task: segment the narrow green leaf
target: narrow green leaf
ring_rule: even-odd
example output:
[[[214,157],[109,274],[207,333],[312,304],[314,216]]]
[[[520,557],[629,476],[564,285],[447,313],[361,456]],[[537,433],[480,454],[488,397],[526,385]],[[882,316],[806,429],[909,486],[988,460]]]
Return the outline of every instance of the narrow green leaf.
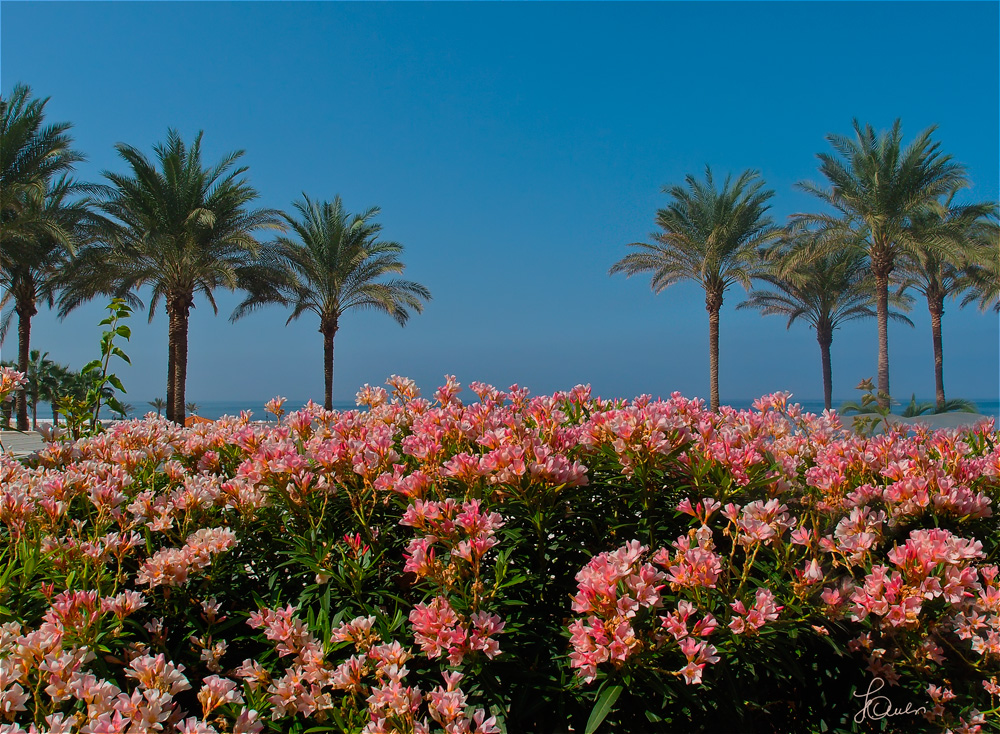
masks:
[[[606,688],[600,695],[597,700],[585,727],[585,734],[593,734],[598,728],[612,710],[623,689],[622,685],[617,685]]]

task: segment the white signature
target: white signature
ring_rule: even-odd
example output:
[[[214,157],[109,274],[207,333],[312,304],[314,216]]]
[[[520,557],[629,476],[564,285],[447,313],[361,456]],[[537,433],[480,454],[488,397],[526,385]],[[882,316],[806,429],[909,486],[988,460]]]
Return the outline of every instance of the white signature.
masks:
[[[926,712],[926,707],[920,706],[914,710],[912,702],[908,703],[904,709],[894,706],[888,697],[883,695],[876,695],[885,685],[885,681],[881,677],[876,677],[871,682],[866,692],[862,694],[854,693],[855,697],[864,698],[864,704],[861,710],[857,712],[854,718],[855,723],[862,723],[866,718],[874,721],[896,716],[907,715],[918,715]]]

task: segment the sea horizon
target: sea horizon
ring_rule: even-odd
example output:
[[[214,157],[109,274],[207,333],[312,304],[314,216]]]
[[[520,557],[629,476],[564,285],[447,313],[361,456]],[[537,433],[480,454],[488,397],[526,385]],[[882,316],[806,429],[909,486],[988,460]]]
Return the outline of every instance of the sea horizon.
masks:
[[[264,410],[264,405],[271,400],[273,396],[266,399],[246,399],[199,401],[194,401],[199,409],[196,415],[215,420],[225,415],[237,416],[243,411],[250,411],[255,419],[262,420],[274,419]],[[1000,419],[1000,398],[971,398],[970,401],[976,406],[979,414]],[[805,412],[822,413],[824,409],[824,401],[820,399],[797,398],[793,395],[789,402],[799,404]],[[722,404],[741,410],[750,408],[758,396],[753,398],[722,400]],[[131,418],[143,417],[149,412],[157,412],[145,402],[133,403]],[[287,398],[284,404],[285,413],[299,409],[308,403],[309,399],[295,399]],[[334,409],[342,411],[354,409],[358,407],[354,401],[337,400],[333,402]],[[48,423],[51,419],[51,411],[47,404],[41,404],[38,413],[40,422],[44,417]],[[857,396],[849,398],[832,399],[832,403],[835,410],[848,400],[857,401]],[[910,401],[906,400],[893,405],[893,413],[898,414],[904,410]],[[934,397],[918,397],[917,403],[934,403]],[[313,398],[314,402],[322,404],[322,399]],[[630,399],[638,396],[629,396]]]

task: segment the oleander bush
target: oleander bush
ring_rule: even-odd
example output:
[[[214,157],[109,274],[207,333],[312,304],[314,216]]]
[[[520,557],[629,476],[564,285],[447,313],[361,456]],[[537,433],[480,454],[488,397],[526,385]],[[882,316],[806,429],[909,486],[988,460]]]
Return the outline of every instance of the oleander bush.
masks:
[[[995,506],[1000,490],[1000,437],[992,420],[965,431],[894,430],[868,438],[843,430],[835,414],[806,415],[782,393],[761,398],[750,411],[708,411],[700,400],[600,400],[583,387],[545,397],[472,383],[478,401],[464,404],[454,378],[425,400],[411,381],[393,376],[388,390],[366,386],[358,394],[359,411],[331,412],[312,404],[286,414],[279,398],[268,405],[277,422],[256,424],[248,413],[186,430],[149,414],[79,441],[55,440],[27,463],[0,457],[0,733],[221,732],[625,732],[1000,731],[1000,584]],[[0,372],[0,396],[18,388],[18,374]]]

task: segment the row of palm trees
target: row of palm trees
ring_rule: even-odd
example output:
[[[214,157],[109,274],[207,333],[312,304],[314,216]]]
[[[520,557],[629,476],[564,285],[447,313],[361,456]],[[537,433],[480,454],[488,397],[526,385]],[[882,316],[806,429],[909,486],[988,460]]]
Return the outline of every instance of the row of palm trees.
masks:
[[[291,307],[289,322],[310,311],[318,318],[324,346],[325,406],[332,408],[334,340],[345,312],[367,308],[389,314],[402,325],[431,298],[426,287],[403,278],[402,245],[382,240],[377,207],[351,215],[339,199],[316,201],[303,194],[291,214],[253,206],[258,194],[250,185],[238,150],[212,166],[202,164],[200,133],[189,146],[173,130],[153,150],[152,160],[130,145],[116,145],[126,172],[104,172],[105,184],[77,183],[69,175],[83,156],[72,148],[68,123],[44,125],[45,104],[22,85],[0,103],[0,306],[7,306],[0,321],[1,338],[17,316],[19,370],[29,367],[31,321],[40,303],[57,308],[61,317],[96,296],[118,296],[140,307],[139,289],[148,288],[150,321],[162,301],[169,323],[166,417],[184,422],[190,312],[199,293],[217,310],[213,294],[220,288],[246,292],[230,319],[236,320],[271,302]],[[725,292],[738,283],[752,292],[740,306],[807,322],[815,329],[822,353],[825,403],[831,408],[832,380],[830,353],[834,329],[848,320],[875,316],[879,334],[878,390],[884,402],[889,396],[888,319],[903,319],[914,289],[925,296],[932,316],[938,407],[944,406],[940,326],[944,299],[961,293],[984,310],[1000,308],[1000,250],[995,203],[958,204],[955,197],[968,183],[964,168],[940,151],[930,128],[904,149],[899,122],[882,134],[855,122],[855,137],[828,136],[835,153],[818,155],[826,185],[801,184],[833,213],[795,215],[781,227],[768,214],[774,193],[753,170],[717,185],[711,172],[664,189],[670,200],[655,218],[660,231],[612,266],[611,273],[651,273],[655,293],[682,279],[694,279],[704,288],[710,328],[711,406],[718,408],[719,318]],[[26,430],[28,398],[22,395],[17,404],[18,429]]]
[[[105,184],[75,182],[69,174],[84,156],[73,149],[69,123],[44,124],[45,99],[33,98],[29,87],[19,84],[7,98],[0,98],[0,280],[3,336],[15,315],[18,323],[18,368],[26,372],[30,358],[30,329],[39,304],[57,308],[61,317],[97,296],[123,297],[134,307],[143,307],[139,289],[149,288],[149,320],[162,301],[169,321],[166,417],[184,423],[189,321],[196,294],[202,294],[217,313],[214,295],[218,288],[246,291],[246,297],[230,318],[235,320],[270,302],[292,307],[289,322],[310,311],[318,316],[324,344],[325,406],[332,409],[333,345],[343,315],[354,308],[386,312],[402,325],[432,297],[423,285],[402,278],[401,244],[381,240],[376,207],[352,216],[336,196],[333,201],[315,201],[304,195],[292,214],[252,206],[258,197],[239,162],[243,151],[230,153],[212,167],[202,164],[201,134],[188,146],[174,130],[153,149],[153,159],[126,143],[115,146],[126,172],[104,172]],[[17,429],[28,430],[28,398],[23,393],[17,400]],[[260,241],[261,232],[278,232],[274,240]]]
[[[85,399],[92,380],[88,375],[51,360],[48,353],[32,348],[25,373],[26,383],[23,393],[30,413],[30,424],[33,430],[38,428],[38,408],[43,403],[48,403],[52,412],[52,421],[55,426],[60,425],[60,414],[66,407],[69,401]],[[7,401],[0,405],[0,428],[9,429],[13,405]],[[133,405],[115,400],[116,409],[111,409],[112,416],[123,419],[128,417],[133,411]],[[0,367],[20,368],[15,362],[0,361]],[[105,390],[104,398],[112,396],[114,388],[107,386]],[[188,412],[196,412],[197,406],[193,403],[188,403]],[[157,401],[165,407],[165,401],[159,399],[149,404],[157,409]]]
[[[941,152],[930,127],[904,148],[899,120],[884,133],[854,121],[854,137],[827,136],[834,152],[818,154],[825,184],[801,183],[799,188],[817,197],[829,212],[795,214],[781,227],[767,215],[773,195],[756,171],[748,170],[718,187],[709,168],[703,180],[688,175],[684,184],[664,187],[670,202],[657,212],[653,242],[627,245],[634,250],[613,265],[609,273],[652,274],[651,287],[656,294],[677,281],[692,280],[703,286],[709,319],[711,408],[718,409],[719,317],[725,291],[738,283],[751,292],[740,306],[788,318],[788,326],[801,319],[814,328],[821,350],[825,406],[831,409],[832,375],[830,352],[834,330],[849,320],[874,317],[878,325],[878,393],[880,406],[887,407],[890,399],[888,320],[910,321],[900,312],[911,307],[910,289],[924,296],[930,313],[935,364],[936,409],[945,410],[941,324],[945,299],[963,294],[962,306],[975,303],[983,310],[1000,311],[1000,237],[996,202],[957,203],[956,198],[969,184],[965,168]]]

